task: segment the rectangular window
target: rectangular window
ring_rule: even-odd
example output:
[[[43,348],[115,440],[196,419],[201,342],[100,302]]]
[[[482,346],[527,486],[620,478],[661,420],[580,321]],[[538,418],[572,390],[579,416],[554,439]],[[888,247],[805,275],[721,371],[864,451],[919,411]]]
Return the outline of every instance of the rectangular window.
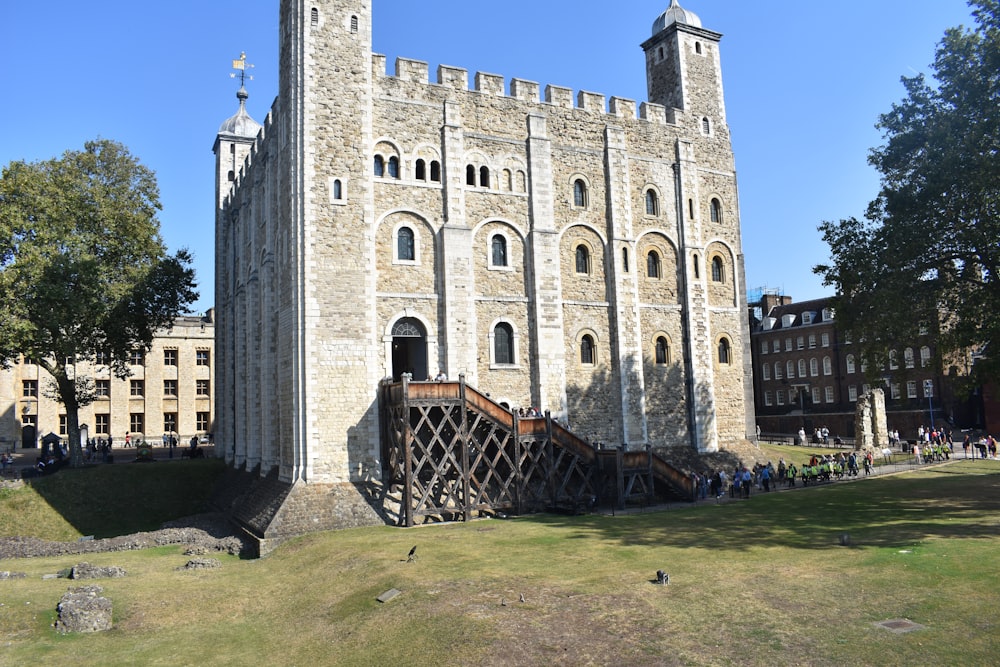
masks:
[[[67,434],[68,422],[67,414],[60,414],[59,417],[59,435],[64,436]]]
[[[771,378],[770,367],[769,363],[762,364],[762,376],[763,380],[770,380]]]
[[[776,339],[772,341],[772,350],[775,354],[780,352],[780,344],[781,346],[780,340]]]
[[[196,365],[203,366],[210,366],[210,355],[209,350],[196,350]]]
[[[793,347],[792,338],[786,338],[785,341],[785,351],[792,351]]]
[[[110,380],[104,379],[97,379],[95,382],[95,395],[99,398],[110,398]]]
[[[131,413],[129,421],[130,427],[129,429],[131,433],[145,433],[144,418],[144,413]]]
[[[827,386],[824,391],[825,395],[825,401],[828,405],[834,403],[834,388],[831,386]]]
[[[821,345],[825,348],[830,346],[830,338],[829,333],[822,333],[821,336]]]
[[[177,396],[177,380],[163,380],[163,396]]]
[[[776,391],[777,405],[780,405],[778,406],[784,405],[784,392],[782,391],[778,391],[777,393]]]
[[[813,387],[811,391],[811,399],[813,404],[819,404],[821,399],[821,389],[818,387]]]
[[[849,398],[850,402],[857,402],[858,398],[858,393],[856,385],[849,385],[848,390]]]
[[[130,380],[130,396],[135,397],[144,397],[144,380]]]
[[[803,336],[799,336],[798,338],[797,336],[796,346],[798,350],[800,350],[804,349],[805,345],[805,340]]]
[[[26,398],[36,398],[38,395],[38,384],[37,380],[24,380],[22,384],[22,396]]]
[[[177,413],[171,412],[169,413],[164,413],[163,418],[163,428],[164,432],[169,434],[177,432]]]
[[[210,380],[196,380],[196,395],[201,396],[210,396]]]
[[[809,349],[813,349],[816,348],[816,337],[814,334],[810,334],[808,338],[808,345]]]
[[[767,354],[768,352],[768,345],[767,341],[761,341],[761,354]]]
[[[918,398],[917,385],[916,381],[907,381],[907,397],[911,399]]]
[[[901,389],[899,383],[891,383],[890,391],[892,399],[897,400],[901,398]]]
[[[196,412],[196,430],[204,432],[208,432],[210,421],[210,412]]]
[[[178,366],[178,350],[174,349],[164,349],[164,366]]]
[[[27,426],[29,425],[37,427],[37,415],[29,415],[21,414],[21,421],[22,425]]]
[[[136,365],[140,366],[144,364],[144,351],[140,349],[141,350],[131,350],[129,358],[129,363],[132,365]]]
[[[106,352],[100,351],[95,354],[95,364],[101,366],[105,366],[109,365],[109,356]]]
[[[103,414],[99,413],[95,415],[95,435],[108,435],[110,432],[110,414]]]

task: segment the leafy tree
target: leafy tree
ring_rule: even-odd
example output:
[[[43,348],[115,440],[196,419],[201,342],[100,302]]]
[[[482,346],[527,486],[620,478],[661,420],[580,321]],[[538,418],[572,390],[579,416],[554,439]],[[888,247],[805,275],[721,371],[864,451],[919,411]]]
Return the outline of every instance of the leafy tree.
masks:
[[[1000,3],[996,0],[971,0],[976,29],[950,28],[936,50],[933,85],[922,75],[902,79],[908,96],[880,118],[878,127],[884,131],[885,145],[870,151],[869,162],[882,174],[880,194],[868,207],[864,221],[852,218],[819,226],[832,251],[832,264],[814,267],[827,285],[836,286],[837,319],[860,346],[872,369],[883,364],[894,341],[913,340],[929,327],[940,355],[950,364],[974,351],[984,354],[972,370],[977,381],[996,377],[1000,369],[1000,101]]]
[[[60,158],[34,163],[15,161],[4,167],[0,181],[0,363],[7,365],[20,353],[40,364],[55,380],[49,392],[65,406],[72,465],[81,464],[78,409],[94,400],[94,381],[75,372],[78,361],[95,361],[97,352],[106,354],[112,371],[119,377],[129,377],[129,354],[136,349],[149,350],[155,330],[169,326],[182,310],[197,298],[191,257],[185,249],[169,257],[159,233],[157,211],[161,208],[155,176],[122,145],[106,139],[86,143],[83,151],[68,151]]]

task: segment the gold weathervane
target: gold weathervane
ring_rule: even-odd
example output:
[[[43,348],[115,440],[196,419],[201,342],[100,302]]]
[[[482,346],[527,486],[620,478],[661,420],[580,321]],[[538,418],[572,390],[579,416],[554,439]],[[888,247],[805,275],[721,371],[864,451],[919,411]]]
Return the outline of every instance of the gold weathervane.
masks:
[[[241,89],[244,85],[246,80],[253,80],[253,76],[247,73],[247,70],[254,68],[254,65],[246,62],[246,56],[245,52],[241,52],[240,58],[232,60],[232,68],[237,71],[230,74],[231,79],[239,76],[241,84]]]

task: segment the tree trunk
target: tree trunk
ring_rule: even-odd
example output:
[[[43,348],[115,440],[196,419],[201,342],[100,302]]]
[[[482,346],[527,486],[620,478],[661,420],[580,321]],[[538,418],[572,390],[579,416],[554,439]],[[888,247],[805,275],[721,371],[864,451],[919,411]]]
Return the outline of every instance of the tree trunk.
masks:
[[[67,435],[69,443],[69,452],[70,466],[75,468],[83,466],[83,459],[82,448],[80,439],[79,418],[78,412],[79,408],[76,392],[76,386],[75,379],[70,379],[64,371],[56,379],[61,401],[66,410],[66,419]]]

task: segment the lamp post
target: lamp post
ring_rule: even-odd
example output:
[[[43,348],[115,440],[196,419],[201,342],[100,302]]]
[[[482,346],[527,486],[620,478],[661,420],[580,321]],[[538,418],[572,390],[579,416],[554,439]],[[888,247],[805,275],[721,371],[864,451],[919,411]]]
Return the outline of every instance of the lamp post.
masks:
[[[930,416],[931,430],[934,431],[934,420],[932,399],[933,393],[933,380],[929,379],[924,381],[924,392],[928,399]]]

